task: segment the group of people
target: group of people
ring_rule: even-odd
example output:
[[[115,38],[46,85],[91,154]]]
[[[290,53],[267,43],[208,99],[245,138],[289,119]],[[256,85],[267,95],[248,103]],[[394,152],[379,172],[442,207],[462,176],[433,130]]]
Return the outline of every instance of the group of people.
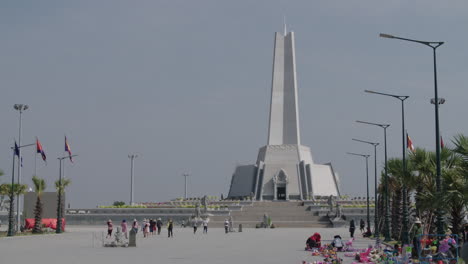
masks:
[[[160,235],[163,223],[160,217],[156,220],[150,219],[144,219],[142,223],[141,228],[144,237],[156,234]],[[113,231],[114,227],[113,223],[110,218],[107,222],[107,234],[106,238],[111,238]],[[124,234],[126,239],[128,239],[128,225],[125,219],[121,223],[121,230]],[[135,218],[130,228],[136,233],[138,233],[140,226],[137,220]],[[168,222],[168,236],[172,238],[172,230],[173,226],[171,218]]]
[[[156,234],[160,235],[163,225],[161,218],[155,219],[144,219],[140,227],[138,220],[134,219],[131,228],[135,233],[139,232],[141,226],[141,230],[145,238]],[[107,222],[107,234],[106,238],[111,238],[113,231],[114,227],[113,223],[110,218]],[[169,219],[166,225],[168,232],[168,237],[173,237],[173,232],[174,224],[172,219]],[[128,225],[125,219],[121,223],[121,230],[124,234],[126,239],[128,239]],[[209,219],[205,218],[200,222],[203,227],[203,233],[206,234],[208,233],[208,227]],[[195,219],[192,220],[193,233],[196,234],[198,228],[199,222]],[[229,226],[229,221],[225,224],[226,234]],[[181,226],[185,227],[185,220]]]
[[[367,232],[365,229],[365,223],[363,219],[360,219],[359,227],[360,227],[361,234],[365,237],[369,237],[371,235],[371,231],[369,226],[367,229]],[[351,219],[350,224],[349,230],[351,239],[352,238],[354,238],[354,234],[356,229],[356,227],[354,219]]]
[[[311,250],[315,248],[321,248],[322,246],[321,236],[320,234],[316,232],[306,240],[306,250]],[[335,248],[339,251],[343,250],[345,244],[344,244],[340,235],[335,235],[330,245],[334,248]]]

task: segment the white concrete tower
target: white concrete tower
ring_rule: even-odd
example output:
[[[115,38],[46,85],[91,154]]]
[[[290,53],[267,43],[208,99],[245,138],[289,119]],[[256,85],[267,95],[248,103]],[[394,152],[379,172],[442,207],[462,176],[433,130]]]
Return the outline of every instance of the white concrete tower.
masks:
[[[275,37],[274,56],[273,63],[272,86],[270,110],[269,130],[268,145],[296,144],[300,144],[297,89],[296,72],[294,41],[294,32],[289,32],[285,37],[282,33],[276,32]]]
[[[316,196],[339,196],[339,178],[334,172],[331,164],[314,164],[311,152],[309,147],[301,145],[298,108],[298,94],[296,74],[294,32],[287,32],[285,27],[284,33],[276,32],[274,45],[272,83],[270,102],[270,112],[267,145],[259,149],[256,165],[242,165],[237,167],[232,178],[229,197],[253,196],[258,200],[300,200],[311,199]]]

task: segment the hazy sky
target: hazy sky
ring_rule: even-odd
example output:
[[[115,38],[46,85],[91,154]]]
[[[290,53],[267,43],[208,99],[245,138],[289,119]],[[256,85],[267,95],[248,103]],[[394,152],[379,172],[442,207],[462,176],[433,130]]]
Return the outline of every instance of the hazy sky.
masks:
[[[342,181],[342,194],[365,195],[365,161],[344,152],[373,153],[371,146],[351,141],[353,137],[382,143],[383,129],[356,124],[356,119],[393,124],[388,131],[389,157],[401,157],[401,116],[399,100],[363,93],[365,89],[409,95],[406,107],[407,128],[415,146],[434,150],[434,108],[428,101],[434,96],[432,50],[422,45],[377,37],[380,32],[416,39],[447,42],[438,49],[439,94],[447,100],[440,110],[441,132],[447,145],[454,135],[467,132],[466,114],[468,59],[468,3],[464,1],[430,1],[426,0],[398,1],[349,0],[345,1],[147,1],[91,0],[73,1],[49,0],[37,1],[5,0],[0,2],[0,125],[0,167],[5,173],[0,182],[10,179],[12,155],[10,147],[18,134],[18,114],[12,107],[17,102],[31,106],[23,115],[23,143],[33,143],[35,135],[39,137],[48,157],[47,166],[37,157],[38,176],[45,178],[50,188],[58,177],[58,157],[63,154],[63,135],[67,135],[73,153],[79,155],[73,164],[66,162],[66,177],[72,180],[67,199],[73,207],[92,207],[111,203],[116,200],[129,201],[130,163],[128,154],[135,153],[136,201],[161,201],[183,196],[183,172],[189,172],[189,196],[227,194],[233,171],[237,163],[255,163],[259,147],[266,145],[271,78],[274,32],[282,30],[283,15],[287,17],[288,28],[296,33],[296,54],[302,143],[311,147],[315,163],[332,162]],[[24,149],[23,179],[30,185],[34,164],[34,149]],[[382,167],[383,148],[379,148],[378,166]],[[373,166],[369,172],[373,179]]]

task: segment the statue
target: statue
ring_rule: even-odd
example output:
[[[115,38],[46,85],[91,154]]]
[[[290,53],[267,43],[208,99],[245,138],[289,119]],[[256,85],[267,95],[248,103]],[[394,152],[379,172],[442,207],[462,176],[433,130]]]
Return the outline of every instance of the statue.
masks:
[[[197,202],[195,210],[195,218],[198,219],[200,218],[201,214],[200,207],[200,203]]]
[[[336,218],[341,218],[342,216],[342,210],[340,204],[337,204],[336,209],[337,207],[336,212]]]
[[[333,195],[330,195],[328,199],[328,202],[327,202],[329,206],[329,211],[332,212],[333,210],[334,203],[334,199]]]
[[[265,228],[269,227],[268,222],[269,222],[268,220],[269,218],[267,214],[265,213],[263,217],[263,227]]]
[[[106,247],[127,247],[129,246],[129,242],[124,239],[124,234],[121,230],[121,227],[117,227],[114,235],[115,239],[114,241],[108,242],[103,245]]]
[[[229,218],[229,232],[234,232],[233,225],[233,218],[231,215]]]
[[[207,197],[206,195],[204,196],[203,197],[201,201],[201,203],[204,208],[204,212],[206,215],[207,211]]]

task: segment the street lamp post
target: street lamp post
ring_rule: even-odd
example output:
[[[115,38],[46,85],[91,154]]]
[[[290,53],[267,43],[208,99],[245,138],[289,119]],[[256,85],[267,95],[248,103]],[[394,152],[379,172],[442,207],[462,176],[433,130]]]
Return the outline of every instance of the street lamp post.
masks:
[[[58,196],[57,215],[57,220],[56,233],[58,234],[62,233],[62,208],[62,194],[64,191],[64,189],[62,185],[62,160],[68,158],[72,158],[77,156],[79,155],[73,155],[69,156],[70,155],[62,157],[57,158],[59,161],[59,179]]]
[[[436,147],[436,186],[437,194],[441,196],[441,171],[440,150],[440,146],[439,113],[439,104],[437,80],[436,52],[436,49],[440,46],[444,44],[444,42],[438,42],[422,41],[411,39],[403,38],[387,34],[382,34],[382,33],[378,36],[385,38],[395,39],[417,43],[422,44],[429,47],[433,49],[433,58],[434,80],[434,102],[438,102],[434,104],[435,108],[435,133],[436,141],[435,139]],[[444,234],[444,221],[442,212],[442,208],[438,205],[437,212],[437,230],[438,234]]]
[[[31,144],[20,146],[16,145],[15,141],[15,146],[11,147],[13,154],[12,172],[11,185],[10,193],[9,197],[10,201],[9,207],[8,228],[7,236],[14,236],[15,232],[14,217],[14,177],[15,157],[16,155],[20,156],[20,149],[24,147],[35,145],[36,144]],[[19,189],[19,184],[18,187]]]
[[[352,138],[352,140],[372,145],[374,148],[374,174],[375,182],[374,186],[375,190],[375,195],[374,202],[375,200],[374,213],[374,229],[375,229],[374,233],[374,237],[379,240],[379,230],[378,226],[379,218],[377,207],[378,195],[378,189],[377,191],[378,186],[377,181],[378,183],[377,174],[377,152],[376,150],[379,143],[366,141]]]
[[[13,150],[13,157],[12,174],[11,183],[10,198],[9,196],[10,201],[9,206],[8,231],[7,236],[14,236],[14,189],[14,172],[16,151],[13,146],[12,148]]]
[[[358,123],[376,126],[378,126],[384,129],[384,156],[385,166],[384,164],[385,169],[384,186],[385,191],[384,200],[384,234],[385,238],[384,241],[389,241],[391,240],[390,231],[390,222],[389,201],[388,180],[387,156],[387,138],[386,129],[391,125],[389,124],[382,124],[363,121],[356,120],[357,124]]]
[[[369,90],[365,90],[366,93],[376,94],[395,98],[401,101],[402,117],[402,169],[403,177],[406,177],[407,166],[406,159],[406,145],[405,124],[405,120],[404,101],[410,97],[408,96],[397,95],[384,93]],[[408,199],[408,191],[405,183],[403,186],[402,190],[403,196],[403,214],[402,237],[402,244],[409,244],[409,229],[408,231],[409,224]]]
[[[128,159],[129,157],[131,161],[131,172],[130,170],[131,176],[131,182],[130,199],[130,205],[133,205],[134,203],[134,160],[139,156],[135,154],[130,154],[132,155],[128,155]]]
[[[22,113],[29,108],[29,106],[25,104],[14,104],[14,109],[18,111],[19,113],[19,131],[18,146],[21,146],[22,124]],[[20,198],[21,198],[19,194],[17,194],[17,230],[18,232],[21,225],[20,206]],[[21,183],[21,153],[18,158],[18,163],[17,167],[18,173],[18,185],[22,184]]]
[[[371,155],[347,152],[347,154],[351,155],[364,157],[366,162],[366,177],[367,195],[367,232],[369,236],[371,234],[370,221],[370,217],[369,198],[369,182],[368,163],[368,159],[370,156]]]
[[[187,178],[189,175],[188,173],[184,173],[183,175],[185,179],[185,187],[184,198],[186,201],[187,197]]]

